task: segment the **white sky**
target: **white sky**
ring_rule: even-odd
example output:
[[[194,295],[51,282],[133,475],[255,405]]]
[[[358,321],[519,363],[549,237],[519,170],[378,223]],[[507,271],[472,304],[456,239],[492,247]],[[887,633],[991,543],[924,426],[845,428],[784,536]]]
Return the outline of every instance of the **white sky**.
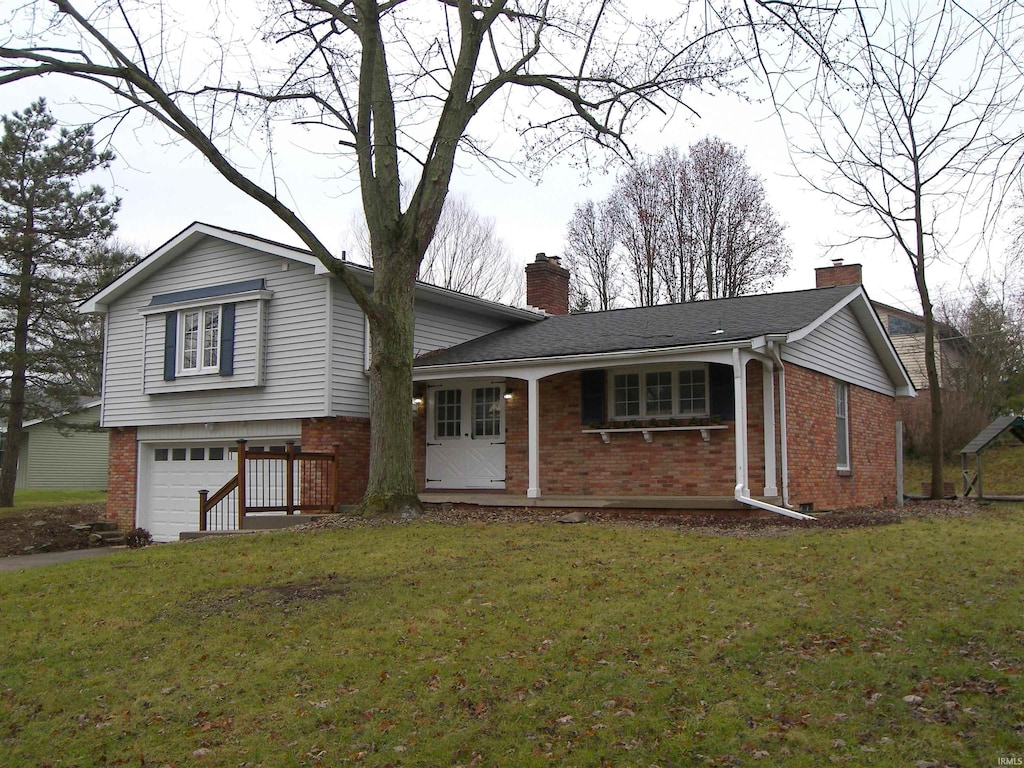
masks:
[[[718,136],[745,150],[749,167],[764,180],[768,198],[786,227],[793,254],[790,273],[776,283],[776,290],[794,290],[814,287],[814,267],[827,266],[834,257],[863,264],[865,285],[872,299],[915,310],[919,307],[908,262],[894,257],[888,243],[865,250],[856,245],[828,253],[826,244],[843,240],[842,232],[850,230],[851,222],[838,216],[830,199],[810,190],[794,175],[783,135],[769,106],[744,104],[730,97],[700,97],[695,103],[703,116],[690,120],[677,116],[667,122],[653,117],[644,124],[633,145],[634,150],[653,154],[672,144],[683,150],[706,135]],[[128,128],[115,135],[116,165],[99,182],[123,200],[118,220],[118,235],[149,252],[195,220],[297,244],[297,239],[274,217],[222,179],[193,149],[167,142],[158,131]],[[565,228],[575,205],[587,198],[604,198],[613,180],[610,176],[594,176],[588,187],[576,171],[564,164],[549,169],[539,185],[527,179],[499,179],[479,166],[458,171],[451,189],[467,194],[471,204],[483,215],[495,219],[499,233],[524,266],[541,250],[553,255],[562,253]],[[345,236],[360,205],[353,178],[331,178],[337,173],[331,160],[300,147],[309,134],[295,130],[292,144],[277,140],[274,153],[279,173],[286,168],[290,186],[278,191],[332,250],[352,249]],[[56,119],[71,123],[88,118],[68,85],[53,78],[0,87],[0,113],[23,109],[34,99],[44,94]],[[963,283],[959,265],[935,265],[930,274],[933,298],[958,291]],[[969,265],[974,274],[984,267],[982,254]]]

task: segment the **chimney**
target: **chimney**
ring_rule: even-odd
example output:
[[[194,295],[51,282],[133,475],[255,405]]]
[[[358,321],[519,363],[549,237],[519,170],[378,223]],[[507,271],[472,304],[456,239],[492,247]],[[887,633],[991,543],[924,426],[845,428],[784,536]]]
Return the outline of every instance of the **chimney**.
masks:
[[[832,259],[832,266],[815,268],[816,287],[820,288],[847,285],[860,285],[862,281],[862,265],[856,264],[844,265],[842,258]]]
[[[526,300],[528,305],[552,315],[565,315],[569,313],[569,271],[563,268],[558,257],[549,257],[544,253],[537,253],[535,261],[526,265]]]

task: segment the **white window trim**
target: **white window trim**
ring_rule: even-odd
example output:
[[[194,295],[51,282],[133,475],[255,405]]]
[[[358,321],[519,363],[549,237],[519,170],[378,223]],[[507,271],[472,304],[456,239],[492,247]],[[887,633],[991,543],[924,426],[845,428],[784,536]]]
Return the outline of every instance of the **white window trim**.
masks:
[[[852,465],[850,447],[849,389],[847,382],[835,381],[834,402],[834,408],[836,423],[837,444],[836,449],[836,471],[850,471]],[[838,422],[841,417],[844,425],[844,433],[845,451],[840,452]],[[842,402],[843,412],[841,416],[838,411],[840,391],[843,393]],[[846,460],[845,464],[841,463],[840,458],[841,453],[845,453]]]
[[[183,377],[219,374],[222,352],[221,345],[223,316],[221,304],[217,304],[178,310],[177,316],[176,351],[175,367],[177,376]],[[198,333],[197,366],[193,368],[186,368],[184,364],[185,316],[191,313],[199,313]],[[208,312],[217,312],[217,326],[216,339],[217,359],[215,364],[208,366],[202,365],[205,357],[205,317]]]
[[[609,421],[622,422],[641,420],[679,420],[708,418],[710,414],[710,392],[709,367],[707,363],[685,363],[668,365],[651,365],[640,367],[609,369],[606,384],[606,400]],[[672,414],[646,414],[646,392],[645,377],[647,373],[662,373],[671,372],[672,380]],[[679,408],[679,371],[701,370],[704,372],[705,407],[703,412],[682,412]],[[640,414],[620,416],[615,414],[615,376],[637,374],[640,378]]]

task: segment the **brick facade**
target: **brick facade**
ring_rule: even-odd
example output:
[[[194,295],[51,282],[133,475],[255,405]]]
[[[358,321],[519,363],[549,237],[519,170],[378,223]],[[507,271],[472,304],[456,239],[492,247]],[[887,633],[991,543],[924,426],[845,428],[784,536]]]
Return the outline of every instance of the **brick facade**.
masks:
[[[116,523],[121,531],[127,531],[136,527],[136,508],[138,465],[138,451],[137,432],[135,428],[112,428],[109,433],[108,492],[106,507],[106,519]]]
[[[641,433],[613,433],[607,445],[598,434],[583,434],[580,413],[580,373],[571,372],[540,381],[540,482],[542,493],[593,496],[733,496],[736,481],[735,462],[735,421],[725,421],[725,430],[712,430],[706,443],[698,431],[658,432],[648,444]],[[761,365],[752,361],[748,366],[748,441],[750,461],[748,475],[751,492],[760,496],[764,483],[763,412]],[[523,397],[513,399],[508,419],[506,463],[509,492],[525,494],[528,476],[525,384],[521,386]]]
[[[339,486],[339,502],[343,504],[355,503],[363,496],[368,482],[369,469],[370,433],[368,419],[345,417],[306,419],[302,420],[301,443],[303,450],[314,452],[332,452],[336,444],[340,446],[342,461]]]
[[[817,510],[887,503],[895,499],[895,436],[896,406],[894,398],[850,385],[848,405],[851,469],[844,472],[836,469],[835,382],[829,377],[795,366],[787,366],[786,373],[789,477],[790,502],[795,505],[810,504]]]

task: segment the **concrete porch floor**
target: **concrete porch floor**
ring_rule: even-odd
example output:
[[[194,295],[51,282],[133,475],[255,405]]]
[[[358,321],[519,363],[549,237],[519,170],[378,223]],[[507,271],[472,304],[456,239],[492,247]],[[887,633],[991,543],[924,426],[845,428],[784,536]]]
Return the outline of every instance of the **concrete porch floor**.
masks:
[[[590,509],[670,510],[695,511],[753,510],[749,506],[741,504],[732,497],[720,496],[603,496],[555,495],[532,498],[526,496],[484,491],[424,491],[419,494],[420,500],[425,503],[469,504],[484,506]],[[781,497],[754,497],[775,505],[781,504]]]

